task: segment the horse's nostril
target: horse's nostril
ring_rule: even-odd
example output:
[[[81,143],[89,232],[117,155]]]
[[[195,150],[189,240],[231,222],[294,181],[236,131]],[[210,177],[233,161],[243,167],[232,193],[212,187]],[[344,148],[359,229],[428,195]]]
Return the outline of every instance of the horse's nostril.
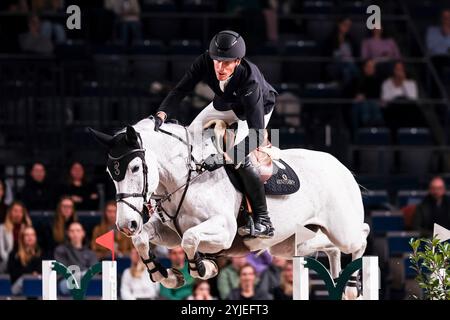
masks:
[[[131,228],[134,230],[138,229],[137,228],[137,222],[134,220],[132,220],[131,223]]]

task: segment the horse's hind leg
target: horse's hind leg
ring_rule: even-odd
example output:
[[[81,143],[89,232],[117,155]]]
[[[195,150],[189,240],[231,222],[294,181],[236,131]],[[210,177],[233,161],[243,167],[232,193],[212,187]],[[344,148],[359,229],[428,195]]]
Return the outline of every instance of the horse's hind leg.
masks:
[[[330,274],[334,280],[339,277],[341,270],[341,252],[330,240],[322,231],[319,231],[314,238],[311,239],[300,245],[298,249],[299,253],[303,253],[304,252],[310,254],[320,251],[324,252],[327,256],[329,261],[330,269]]]
[[[359,271],[358,271],[354,273],[353,272],[352,276],[347,284],[344,297],[345,299],[349,300],[358,298],[360,291],[359,293],[358,287],[361,285],[358,281],[358,275]],[[364,222],[362,233],[362,243],[361,247],[356,250],[352,254],[352,261],[361,258],[364,254],[367,244],[367,237],[369,233],[370,229],[368,225]]]
[[[156,221],[150,221],[144,225],[144,230],[138,235],[133,237],[132,240],[133,244],[147,268],[150,278],[154,282],[160,282],[167,288],[177,288],[183,286],[185,282],[181,272],[172,268],[166,269],[157,261],[150,247],[150,240],[157,239],[166,236],[166,240],[168,238],[172,239],[171,244],[172,248],[177,242],[176,236],[178,238],[178,245],[181,239],[175,234],[170,234],[166,232],[168,228]]]
[[[325,234],[319,231],[315,237],[298,245],[297,252],[299,256],[307,256],[313,254],[318,251],[324,251],[328,258],[330,265],[330,273],[334,280],[339,276],[341,269],[341,252],[328,238]],[[270,253],[273,255],[288,259],[292,259],[295,254],[295,235],[293,235],[282,242],[275,245],[270,248]]]
[[[327,248],[323,249],[328,258],[330,266],[330,274],[335,282],[338,278],[340,274],[341,270],[341,253],[339,249],[334,246]]]
[[[182,244],[181,244],[187,256],[189,263],[190,275],[196,278],[208,279],[217,275],[219,270],[217,264],[212,260],[204,258],[200,255],[199,251],[205,254],[213,254],[225,249],[227,249],[231,246],[233,238],[226,226],[230,224],[226,220],[225,216],[216,215],[196,226],[189,229],[183,234]]]

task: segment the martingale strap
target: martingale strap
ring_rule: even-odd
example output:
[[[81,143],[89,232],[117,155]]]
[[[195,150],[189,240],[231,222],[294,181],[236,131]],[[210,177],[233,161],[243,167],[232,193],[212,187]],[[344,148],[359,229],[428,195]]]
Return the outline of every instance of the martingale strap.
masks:
[[[163,196],[157,195],[152,195],[151,199],[158,199],[156,205],[157,211],[164,224],[167,221],[164,217],[163,213],[172,221],[174,222],[174,225],[179,235],[182,236],[181,228],[179,226],[177,218],[179,214],[186,195],[191,182],[199,176],[205,172],[200,173],[193,179],[191,179],[192,173],[193,171],[197,171],[198,163],[195,159],[192,154],[193,147],[190,143],[189,138],[189,133],[186,127],[184,127],[186,135],[186,140],[174,134],[163,129],[159,128],[159,131],[172,137],[173,137],[187,146],[188,152],[187,164],[188,170],[187,178],[185,184],[179,187],[173,191]],[[181,189],[184,188],[181,198],[176,211],[173,216],[169,215],[166,210],[162,207],[162,203],[170,199],[172,195]],[[193,162],[195,165],[195,169],[193,169],[188,165]]]

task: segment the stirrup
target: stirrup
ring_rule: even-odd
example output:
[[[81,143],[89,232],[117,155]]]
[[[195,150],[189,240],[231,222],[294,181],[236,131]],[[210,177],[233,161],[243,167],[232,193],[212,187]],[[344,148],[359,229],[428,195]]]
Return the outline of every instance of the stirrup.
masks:
[[[264,239],[268,239],[273,237],[274,235],[274,228],[270,225],[263,223],[259,223],[259,225],[264,227],[266,229],[263,231],[259,231],[256,227],[255,230],[255,237]]]
[[[243,237],[254,237],[255,231],[255,227],[254,222],[252,216],[247,216],[247,221],[246,225],[242,226],[238,228],[238,234]]]
[[[243,226],[238,229],[238,234],[245,238],[244,239],[256,238],[267,239],[274,237],[274,228],[264,223],[259,222],[258,224],[264,227],[265,229],[263,232],[259,231],[255,226],[253,219],[250,216],[247,225]]]

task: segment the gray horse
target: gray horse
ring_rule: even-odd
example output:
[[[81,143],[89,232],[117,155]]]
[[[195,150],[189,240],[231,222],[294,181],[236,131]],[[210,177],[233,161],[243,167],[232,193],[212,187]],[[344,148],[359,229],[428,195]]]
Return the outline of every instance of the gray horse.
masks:
[[[108,172],[113,177],[117,193],[118,203],[116,224],[119,230],[132,238],[133,243],[149,270],[151,279],[171,288],[179,287],[184,283],[182,274],[173,268],[165,269],[156,260],[150,249],[150,243],[170,248],[182,245],[189,261],[190,273],[193,277],[207,279],[216,276],[219,271],[215,261],[207,256],[219,253],[230,256],[268,249],[272,255],[290,259],[296,254],[304,255],[323,250],[330,258],[331,274],[335,279],[341,270],[340,253],[352,254],[352,260],[362,257],[370,227],[363,221],[364,213],[360,189],[351,172],[330,154],[302,149],[280,150],[281,158],[293,168],[301,182],[300,190],[290,195],[282,196],[267,196],[268,207],[275,230],[274,238],[268,239],[252,239],[244,242],[237,235],[237,217],[243,195],[235,189],[229,179],[224,168],[200,174],[192,170],[194,165],[193,159],[201,160],[206,155],[218,152],[210,139],[195,141],[184,127],[176,124],[166,124],[162,127],[166,133],[154,131],[153,119],[145,119],[113,136],[94,131],[98,139],[109,148]],[[299,224],[317,232],[299,246],[295,248],[295,234]],[[143,221],[148,207],[162,197],[159,209],[151,214],[147,222]],[[189,174],[192,180],[186,193],[184,185]],[[163,197],[171,192],[170,200]],[[188,141],[193,141],[191,152]],[[118,172],[121,179],[116,179]]]

